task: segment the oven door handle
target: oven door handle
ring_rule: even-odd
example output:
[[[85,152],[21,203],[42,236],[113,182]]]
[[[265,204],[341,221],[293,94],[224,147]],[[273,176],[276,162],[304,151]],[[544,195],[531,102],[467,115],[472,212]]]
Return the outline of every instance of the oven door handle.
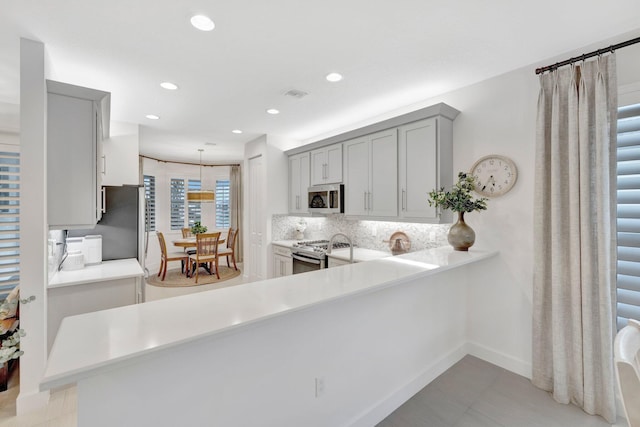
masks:
[[[321,260],[299,256],[295,254],[292,254],[292,258],[300,261],[318,265],[321,265]]]

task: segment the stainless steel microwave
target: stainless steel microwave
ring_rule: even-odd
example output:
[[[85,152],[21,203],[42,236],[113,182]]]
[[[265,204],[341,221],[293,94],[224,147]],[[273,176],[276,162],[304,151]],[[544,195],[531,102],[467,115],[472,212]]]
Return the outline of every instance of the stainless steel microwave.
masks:
[[[334,185],[325,185],[313,186],[308,188],[308,211],[312,213],[330,214],[333,213],[344,213],[344,184],[336,184]]]

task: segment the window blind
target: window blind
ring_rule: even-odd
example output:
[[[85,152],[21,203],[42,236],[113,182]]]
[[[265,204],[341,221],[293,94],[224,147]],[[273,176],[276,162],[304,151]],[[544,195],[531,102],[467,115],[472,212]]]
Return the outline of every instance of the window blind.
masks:
[[[640,320],[640,104],[622,107],[618,111],[617,134],[617,283],[617,326],[619,330],[626,325],[629,318]]]
[[[201,207],[201,203],[194,203],[192,202],[187,204],[188,214],[188,226],[192,227],[196,221],[201,221],[201,214],[202,212]],[[188,182],[188,191],[196,191],[201,189],[201,180],[193,180],[189,179]]]
[[[185,209],[185,189],[184,180],[172,178],[170,182],[170,200],[171,204],[170,209],[170,222],[172,230],[180,230],[184,227]]]
[[[145,175],[144,174],[143,179],[145,190],[146,207],[145,214],[145,218],[147,231],[156,231],[156,210],[155,206],[156,202],[155,187],[155,176]]]
[[[229,207],[230,191],[230,180],[216,180],[216,228],[230,228],[230,211]]]
[[[20,230],[20,157],[17,148],[1,146],[0,151],[0,301],[5,299],[11,290],[19,284],[20,264],[20,248],[19,244]]]

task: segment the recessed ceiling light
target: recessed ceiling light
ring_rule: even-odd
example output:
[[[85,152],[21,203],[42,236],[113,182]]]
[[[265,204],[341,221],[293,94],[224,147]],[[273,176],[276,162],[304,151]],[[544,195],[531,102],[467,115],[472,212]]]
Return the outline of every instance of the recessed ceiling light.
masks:
[[[177,90],[178,88],[179,87],[175,84],[170,82],[163,82],[159,85],[163,88],[169,90]]]
[[[334,73],[330,73],[326,76],[326,80],[330,82],[337,82],[343,79],[343,77],[341,74],[333,72]]]
[[[218,144],[211,142],[205,142],[205,145],[210,146],[215,146]]]
[[[158,120],[160,117],[156,115],[150,114],[146,115],[145,117],[151,120]]]
[[[280,113],[280,111],[276,109],[272,108],[268,109],[265,111],[269,114],[275,115]]]
[[[196,28],[202,31],[210,31],[214,29],[215,25],[213,21],[208,17],[203,15],[194,15],[190,20],[191,24]]]
[[[231,131],[233,132],[231,133],[238,134],[242,134],[242,130],[236,129],[235,129]]]

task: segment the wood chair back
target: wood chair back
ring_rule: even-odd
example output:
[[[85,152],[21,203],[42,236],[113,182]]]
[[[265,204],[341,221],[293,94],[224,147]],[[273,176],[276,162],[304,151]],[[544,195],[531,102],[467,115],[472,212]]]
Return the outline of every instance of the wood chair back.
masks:
[[[196,253],[197,257],[203,257],[216,256],[217,254],[218,243],[221,233],[219,232],[215,232],[213,233],[201,233],[196,235],[196,245],[197,251]]]
[[[187,238],[193,237],[193,232],[192,234],[191,228],[187,227],[183,228],[182,229],[182,237],[186,239]]]
[[[163,233],[159,231],[157,231],[157,236],[159,241],[162,259],[166,259],[167,255],[167,249],[165,239]]]
[[[230,228],[229,229],[226,243],[226,247],[232,250],[234,249],[238,233],[238,229]]]

